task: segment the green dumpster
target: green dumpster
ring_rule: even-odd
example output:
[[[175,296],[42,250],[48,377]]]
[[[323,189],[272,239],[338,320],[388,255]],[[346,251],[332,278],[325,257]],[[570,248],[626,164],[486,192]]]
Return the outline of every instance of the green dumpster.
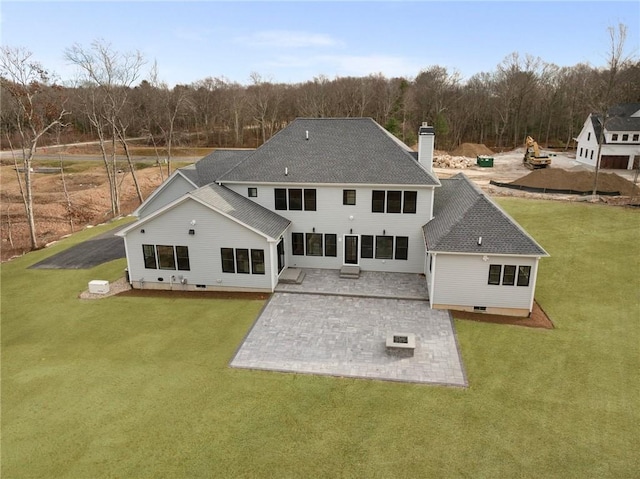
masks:
[[[481,167],[493,167],[493,163],[494,159],[493,157],[483,156],[477,156],[477,165]]]

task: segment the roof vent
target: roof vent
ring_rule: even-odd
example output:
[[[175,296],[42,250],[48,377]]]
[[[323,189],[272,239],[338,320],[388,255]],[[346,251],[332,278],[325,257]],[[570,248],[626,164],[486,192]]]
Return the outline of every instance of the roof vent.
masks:
[[[478,245],[482,245],[482,236],[479,236],[478,241],[477,245],[478,243]]]
[[[285,167],[285,176],[288,176],[288,167]]]
[[[306,140],[309,140],[309,132],[310,131],[306,130]]]

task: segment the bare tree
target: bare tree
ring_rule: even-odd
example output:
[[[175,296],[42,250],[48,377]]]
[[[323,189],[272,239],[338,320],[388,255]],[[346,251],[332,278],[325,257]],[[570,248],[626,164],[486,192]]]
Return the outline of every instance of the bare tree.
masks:
[[[625,45],[627,33],[627,27],[623,24],[618,24],[617,28],[609,26],[607,30],[609,37],[609,49],[607,59],[607,67],[596,95],[596,110],[601,121],[598,139],[598,145],[596,158],[594,182],[592,194],[596,195],[601,158],[602,146],[604,140],[607,123],[609,119],[610,109],[615,98],[615,89],[619,81],[620,73],[631,61],[631,56],[625,55]]]
[[[33,159],[37,149],[39,140],[56,125],[62,125],[63,118],[69,113],[64,109],[64,102],[42,101],[48,88],[49,74],[40,64],[32,59],[32,53],[25,49],[19,48],[1,47],[0,52],[0,78],[2,89],[9,94],[14,103],[14,121],[11,126],[17,131],[19,137],[22,157],[22,168],[24,179],[24,190],[22,186],[22,179],[18,176],[30,235],[31,249],[38,249],[33,202],[32,171]]]
[[[95,40],[88,49],[76,44],[65,51],[65,57],[81,71],[82,89],[86,92],[84,103],[85,113],[97,133],[110,188],[111,212],[114,216],[120,215],[120,184],[118,180],[117,147],[118,142],[123,146],[139,199],[142,202],[142,196],[138,183],[135,169],[128,151],[126,135],[128,124],[124,116],[125,108],[128,104],[130,89],[140,76],[145,61],[139,52],[131,53],[121,53],[113,50],[111,45],[101,40]]]

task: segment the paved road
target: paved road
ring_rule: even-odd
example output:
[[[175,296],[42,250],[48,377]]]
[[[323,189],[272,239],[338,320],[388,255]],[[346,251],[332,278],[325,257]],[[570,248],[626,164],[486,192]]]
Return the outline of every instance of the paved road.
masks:
[[[123,226],[114,229],[94,238],[69,248],[42,261],[31,266],[30,269],[89,269],[109,261],[125,257],[124,239],[113,234]]]

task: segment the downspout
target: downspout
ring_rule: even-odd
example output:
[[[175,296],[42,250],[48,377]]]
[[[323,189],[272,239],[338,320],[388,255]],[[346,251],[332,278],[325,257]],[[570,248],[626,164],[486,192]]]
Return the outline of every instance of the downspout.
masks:
[[[537,257],[534,265],[533,272],[533,280],[531,296],[529,311],[531,314],[533,307],[534,299],[537,280],[537,276],[538,268],[540,257]]]
[[[437,262],[437,253],[430,253],[433,260],[431,264],[432,268],[431,269],[431,281],[429,295],[429,301],[430,309],[433,309],[434,298],[435,286],[435,281]]]

